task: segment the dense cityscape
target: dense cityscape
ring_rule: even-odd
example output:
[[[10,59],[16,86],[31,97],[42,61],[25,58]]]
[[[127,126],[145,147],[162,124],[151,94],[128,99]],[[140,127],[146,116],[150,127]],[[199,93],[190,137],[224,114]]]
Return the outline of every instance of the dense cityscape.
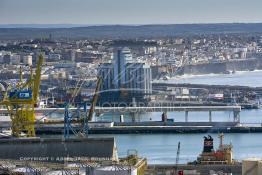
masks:
[[[167,0],[157,1],[135,0],[130,1],[116,0],[76,0],[72,1],[56,0],[0,0],[0,174],[35,175],[262,175],[262,72],[262,0],[243,1],[239,0],[222,0],[218,1],[202,0]]]
[[[40,97],[41,105],[48,106],[63,106],[67,100],[75,96],[75,102],[79,103],[84,99],[89,100],[95,88],[96,80],[96,76],[101,76],[103,80],[102,90],[118,89],[124,91],[124,89],[139,89],[141,93],[132,94],[127,98],[126,97],[121,101],[131,102],[133,97],[142,98],[148,103],[153,100],[162,96],[156,91],[158,87],[154,82],[163,81],[167,80],[174,76],[188,74],[208,74],[213,73],[228,74],[232,74],[237,71],[257,70],[262,69],[262,63],[259,58],[262,58],[262,37],[259,35],[230,34],[198,35],[190,37],[180,37],[164,39],[155,39],[139,40],[135,39],[125,40],[71,40],[67,41],[54,39],[51,34],[45,38],[26,40],[5,40],[1,41],[0,61],[2,69],[0,74],[3,85],[5,89],[9,83],[14,84],[19,75],[21,69],[25,78],[30,76],[30,67],[35,65],[40,54],[44,54],[45,65],[43,69],[41,78],[42,80]],[[110,98],[106,98],[106,93],[100,100],[104,102],[110,101],[120,102],[121,100],[117,90],[114,95],[110,94]],[[112,65],[112,63],[127,67],[121,67],[125,72],[119,80],[120,82],[113,82],[116,78],[117,67]],[[242,102],[250,100],[255,100],[254,93],[251,92],[242,96],[239,100]],[[207,92],[202,92],[191,90],[192,98],[203,96]],[[206,101],[209,96],[221,93],[221,88],[217,91],[211,91],[203,97]],[[121,52],[120,59],[127,59],[122,62],[117,63],[117,52]],[[82,88],[76,95],[74,90],[78,84]],[[177,98],[183,98],[181,93],[176,90]],[[139,77],[143,77],[143,80],[138,80]],[[233,94],[226,93],[225,95],[229,96]],[[133,74],[135,69],[138,74]],[[170,96],[169,99],[176,98]],[[215,66],[219,68],[214,69]],[[224,64],[228,66],[220,65]]]

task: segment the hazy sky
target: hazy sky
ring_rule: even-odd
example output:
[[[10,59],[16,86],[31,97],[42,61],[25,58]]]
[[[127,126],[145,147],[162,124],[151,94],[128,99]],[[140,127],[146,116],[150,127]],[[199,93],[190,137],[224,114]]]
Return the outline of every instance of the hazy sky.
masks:
[[[162,24],[185,23],[205,23],[236,22],[262,22],[262,0],[0,0],[0,24],[63,24],[67,23],[74,24]]]

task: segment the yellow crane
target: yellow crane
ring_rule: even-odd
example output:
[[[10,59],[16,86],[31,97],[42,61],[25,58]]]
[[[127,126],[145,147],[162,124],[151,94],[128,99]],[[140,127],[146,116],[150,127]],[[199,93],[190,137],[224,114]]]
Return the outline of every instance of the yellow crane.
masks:
[[[39,92],[41,77],[41,69],[43,62],[44,58],[41,54],[38,58],[36,69],[34,74],[31,68],[31,73],[29,79],[25,82],[23,82],[22,74],[22,70],[20,68],[20,80],[18,84],[17,82],[16,88],[11,90],[10,92],[6,92],[5,96],[2,102],[0,102],[0,105],[5,105],[7,109],[11,119],[12,123],[12,135],[16,137],[21,137],[23,132],[24,133],[25,133],[27,137],[34,137],[35,135],[35,113],[34,109],[37,103]]]

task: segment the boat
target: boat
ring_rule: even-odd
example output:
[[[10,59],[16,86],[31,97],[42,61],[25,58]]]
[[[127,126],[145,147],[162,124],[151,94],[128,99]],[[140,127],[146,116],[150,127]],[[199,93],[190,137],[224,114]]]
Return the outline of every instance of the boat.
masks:
[[[233,148],[232,144],[223,144],[224,134],[220,134],[219,136],[220,142],[219,147],[216,151],[214,148],[213,143],[213,138],[209,135],[204,137],[204,144],[202,153],[198,156],[196,161],[188,163],[190,164],[209,165],[232,165],[238,163],[234,160],[233,159]]]

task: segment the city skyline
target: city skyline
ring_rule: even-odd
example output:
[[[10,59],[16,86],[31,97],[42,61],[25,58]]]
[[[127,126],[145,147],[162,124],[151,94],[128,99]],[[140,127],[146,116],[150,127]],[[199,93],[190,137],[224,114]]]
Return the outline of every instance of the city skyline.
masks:
[[[261,12],[262,2],[259,0],[244,1],[234,0],[223,0],[219,1],[209,0],[203,0],[199,1],[191,0],[186,0],[182,1],[176,0],[150,1],[144,0],[123,1],[119,0],[99,0],[95,1],[89,0],[84,1],[82,0],[70,0],[66,1],[60,0],[38,0],[40,1],[28,0],[23,1],[15,0],[0,0],[0,24],[64,24],[99,25],[121,24],[123,25],[132,24],[136,25],[149,24],[177,24],[200,23],[257,23],[262,22],[262,10]]]

